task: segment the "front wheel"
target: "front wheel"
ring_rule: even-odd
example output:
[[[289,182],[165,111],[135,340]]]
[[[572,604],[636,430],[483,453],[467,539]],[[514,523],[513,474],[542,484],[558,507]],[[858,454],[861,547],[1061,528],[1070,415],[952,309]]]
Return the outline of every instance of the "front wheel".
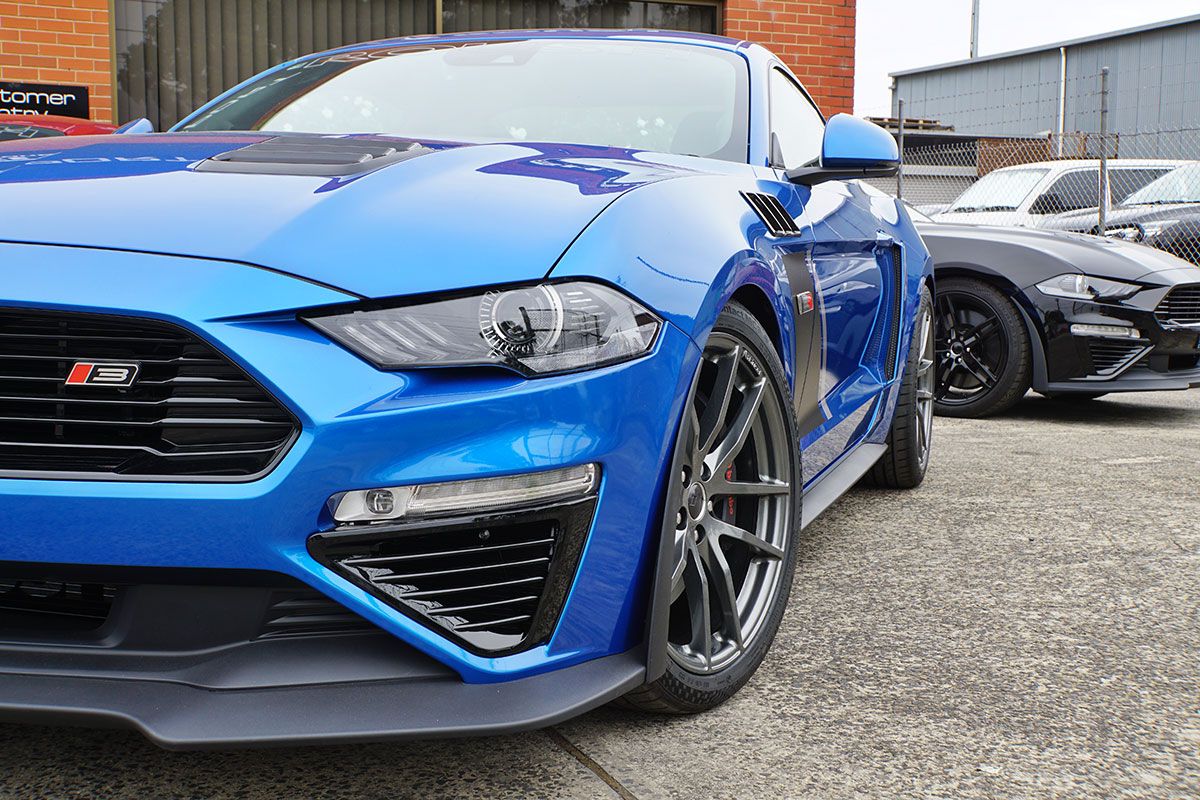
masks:
[[[943,416],[975,418],[1001,413],[1013,407],[1030,389],[1032,374],[1032,343],[1021,312],[1011,299],[989,284],[976,279],[955,277],[940,281],[937,287],[935,306],[935,321],[937,360],[936,412]]]
[[[776,635],[790,591],[794,567],[794,542],[800,516],[801,478],[797,430],[783,367],[766,333],[751,314],[735,303],[721,313],[704,349],[690,406],[686,411],[674,468],[680,471],[682,492],[668,502],[665,513],[674,518],[672,571],[665,675],[625,696],[625,702],[645,711],[675,714],[695,713],[713,708],[732,696],[756,671]]]
[[[928,467],[931,452],[935,373],[935,342],[931,300],[928,289],[923,289],[921,295],[906,367],[902,378],[895,412],[887,440],[888,449],[868,474],[867,483],[885,488],[908,489],[915,488],[923,481]]]

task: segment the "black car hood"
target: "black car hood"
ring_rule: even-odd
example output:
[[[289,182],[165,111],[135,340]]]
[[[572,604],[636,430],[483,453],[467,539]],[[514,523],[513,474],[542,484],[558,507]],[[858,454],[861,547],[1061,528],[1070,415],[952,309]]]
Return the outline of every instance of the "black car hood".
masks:
[[[962,267],[1002,275],[1023,288],[1055,275],[1078,272],[1125,281],[1159,282],[1153,276],[1166,276],[1181,269],[1200,271],[1193,265],[1164,252],[1148,246],[1082,234],[1022,228],[919,223],[917,228],[934,258],[937,268]]]
[[[1200,217],[1200,203],[1177,203],[1176,204],[1154,205],[1119,206],[1110,210],[1106,219],[1107,228],[1127,226],[1139,223],[1168,219]],[[1068,212],[1051,217],[1040,224],[1039,228],[1047,230],[1089,232],[1098,228],[1098,210],[1093,208],[1088,210]]]

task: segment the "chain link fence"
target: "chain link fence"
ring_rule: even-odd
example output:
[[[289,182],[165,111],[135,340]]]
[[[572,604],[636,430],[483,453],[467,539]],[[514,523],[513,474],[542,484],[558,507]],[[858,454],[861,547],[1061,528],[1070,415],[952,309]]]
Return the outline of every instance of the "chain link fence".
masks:
[[[1028,227],[1109,236],[1154,246],[1200,265],[1200,128],[1108,133],[1106,82],[1097,75],[1095,95],[1074,98],[1075,104],[1096,101],[1098,131],[1047,132],[1036,135],[963,135],[928,120],[887,120],[900,135],[903,166],[897,178],[871,181],[880,189],[904,198],[914,208],[938,222]]]

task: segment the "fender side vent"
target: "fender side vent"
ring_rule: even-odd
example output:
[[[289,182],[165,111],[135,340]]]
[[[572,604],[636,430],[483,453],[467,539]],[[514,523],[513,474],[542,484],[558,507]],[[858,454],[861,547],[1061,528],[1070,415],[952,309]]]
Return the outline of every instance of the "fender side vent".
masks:
[[[899,365],[900,337],[905,291],[905,274],[902,248],[898,245],[892,245],[890,261],[891,273],[891,303],[888,336],[889,340],[885,370],[888,381],[898,378]]]
[[[313,136],[280,136],[268,140],[218,154],[200,163],[195,169],[202,172],[242,173],[325,177],[344,177],[357,175],[432,152],[429,148],[413,143]]]
[[[774,236],[798,236],[801,232],[794,219],[787,211],[783,205],[774,195],[762,193],[741,192],[741,196],[746,200],[767,227],[768,232]]]

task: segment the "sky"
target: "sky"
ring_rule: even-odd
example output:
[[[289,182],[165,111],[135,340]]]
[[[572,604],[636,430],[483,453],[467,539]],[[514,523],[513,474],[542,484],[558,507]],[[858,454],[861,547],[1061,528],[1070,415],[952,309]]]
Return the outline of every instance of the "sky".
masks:
[[[968,58],[969,54],[971,0],[857,0],[855,114],[879,116],[891,115],[890,72]],[[1200,0],[981,0],[979,54],[987,55],[1072,39],[1200,13]]]

